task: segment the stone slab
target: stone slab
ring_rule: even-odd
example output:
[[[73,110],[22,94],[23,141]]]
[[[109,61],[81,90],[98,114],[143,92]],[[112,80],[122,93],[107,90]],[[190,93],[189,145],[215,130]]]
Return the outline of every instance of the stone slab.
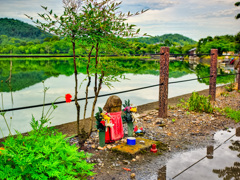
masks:
[[[128,145],[126,144],[128,143],[124,142],[112,148],[112,150],[120,152],[125,153],[132,155],[134,155],[138,153],[143,150],[149,149],[150,148],[152,144],[156,144],[158,142],[156,141],[155,141],[139,137],[137,137],[136,140],[136,145]],[[140,143],[140,141],[144,141],[146,143]]]

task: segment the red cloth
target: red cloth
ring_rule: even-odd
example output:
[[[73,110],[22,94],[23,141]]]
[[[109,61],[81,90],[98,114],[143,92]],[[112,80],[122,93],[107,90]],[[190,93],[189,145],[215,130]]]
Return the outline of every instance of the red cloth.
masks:
[[[111,117],[110,122],[115,125],[111,128],[108,127],[106,132],[105,135],[105,143],[109,143],[122,139],[124,135],[123,130],[123,126],[122,122],[121,115],[122,112],[120,110],[119,112],[115,112],[109,113]]]

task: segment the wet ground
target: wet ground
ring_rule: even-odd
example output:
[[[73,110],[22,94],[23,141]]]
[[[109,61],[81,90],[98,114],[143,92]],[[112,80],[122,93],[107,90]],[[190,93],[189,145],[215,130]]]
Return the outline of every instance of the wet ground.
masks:
[[[233,169],[239,168],[239,159],[236,155],[240,152],[233,152],[229,149],[230,143],[238,142],[239,137],[232,137],[229,141],[225,141],[235,133],[234,128],[239,127],[239,123],[235,123],[232,119],[228,118],[217,112],[211,114],[203,113],[189,112],[180,107],[173,106],[168,109],[168,117],[163,119],[157,117],[157,109],[148,110],[142,113],[136,125],[143,128],[145,132],[144,137],[164,143],[166,145],[155,154],[150,152],[149,150],[133,156],[112,152],[111,148],[122,142],[120,141],[107,145],[104,150],[98,150],[98,137],[97,133],[93,133],[90,139],[87,140],[84,145],[85,151],[93,153],[93,156],[87,161],[96,163],[94,171],[98,174],[88,179],[109,180],[114,179],[119,180],[138,179],[136,180],[155,179],[210,179],[219,179],[218,174],[222,175],[224,171],[229,172],[228,168]],[[236,91],[217,97],[215,106],[222,107],[230,106],[232,109],[240,110],[240,96],[239,92]],[[213,158],[206,158],[207,149],[208,145],[210,149],[215,149],[213,153]],[[235,179],[240,179],[239,173],[237,174]],[[159,172],[163,171],[163,175]],[[126,126],[125,131],[126,134]]]
[[[156,165],[147,173],[138,173],[137,179],[154,179],[152,180],[161,179],[165,179],[169,180],[174,179],[179,180],[208,179],[214,180],[226,178],[227,179],[236,179],[236,180],[240,178],[240,161],[239,157],[240,151],[240,137],[235,137],[235,129],[231,129],[224,131],[220,131],[216,133],[211,141],[204,147],[176,153],[170,158],[166,161],[165,165],[161,166],[163,164],[158,158],[152,161]]]

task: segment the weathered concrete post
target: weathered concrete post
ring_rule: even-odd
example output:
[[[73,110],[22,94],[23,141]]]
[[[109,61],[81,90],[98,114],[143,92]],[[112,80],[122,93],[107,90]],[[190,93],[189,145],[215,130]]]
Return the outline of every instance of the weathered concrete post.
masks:
[[[161,47],[160,52],[160,84],[163,84],[159,86],[159,106],[158,117],[165,118],[167,117],[168,98],[168,90],[169,72],[169,47]]]
[[[210,70],[210,74],[211,78],[210,76],[209,91],[209,95],[211,95],[211,101],[215,101],[216,93],[216,86],[217,70],[217,64],[218,50],[216,49],[211,49],[211,60],[210,64],[211,64]]]

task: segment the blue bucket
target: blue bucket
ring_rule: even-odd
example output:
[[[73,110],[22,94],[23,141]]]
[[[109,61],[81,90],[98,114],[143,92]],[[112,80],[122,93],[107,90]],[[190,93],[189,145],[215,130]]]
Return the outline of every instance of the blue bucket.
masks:
[[[132,137],[128,137],[127,140],[127,145],[136,145],[136,138]]]

